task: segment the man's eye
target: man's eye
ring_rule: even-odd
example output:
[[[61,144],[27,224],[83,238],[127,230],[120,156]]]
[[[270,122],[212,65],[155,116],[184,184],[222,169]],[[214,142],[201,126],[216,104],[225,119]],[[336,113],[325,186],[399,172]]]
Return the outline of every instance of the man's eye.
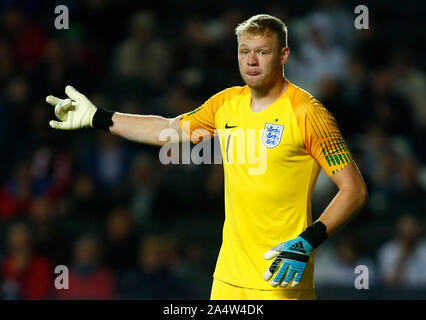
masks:
[[[262,55],[267,54],[267,52],[262,50],[263,51],[258,52]]]

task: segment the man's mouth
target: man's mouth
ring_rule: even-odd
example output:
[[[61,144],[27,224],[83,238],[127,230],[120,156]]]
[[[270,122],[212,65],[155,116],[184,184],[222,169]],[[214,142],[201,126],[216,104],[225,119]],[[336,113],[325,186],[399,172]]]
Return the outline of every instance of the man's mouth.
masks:
[[[247,72],[245,73],[249,76],[256,76],[260,75],[260,72],[254,71],[249,71],[251,72]]]

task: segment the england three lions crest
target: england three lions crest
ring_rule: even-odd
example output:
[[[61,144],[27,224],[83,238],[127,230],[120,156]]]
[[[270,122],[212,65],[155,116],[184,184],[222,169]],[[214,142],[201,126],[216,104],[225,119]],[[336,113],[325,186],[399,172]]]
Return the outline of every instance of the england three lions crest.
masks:
[[[284,126],[282,125],[273,124],[269,123],[266,123],[263,135],[263,142],[266,147],[270,149],[275,147],[278,146],[281,141],[282,136],[284,128]]]

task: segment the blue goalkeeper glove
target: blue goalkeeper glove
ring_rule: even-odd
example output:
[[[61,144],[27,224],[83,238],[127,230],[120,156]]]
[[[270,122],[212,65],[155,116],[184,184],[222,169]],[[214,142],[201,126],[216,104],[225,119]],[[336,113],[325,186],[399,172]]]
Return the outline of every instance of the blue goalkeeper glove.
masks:
[[[291,286],[294,287],[300,283],[308,261],[313,250],[327,238],[326,227],[323,223],[318,221],[308,228],[296,238],[279,244],[275,247],[264,254],[264,258],[268,260],[275,257],[275,259],[264,275],[264,280],[267,281],[272,277],[274,273],[278,270],[277,274],[271,282],[271,286],[276,287],[279,283],[280,287],[284,287],[293,280]]]

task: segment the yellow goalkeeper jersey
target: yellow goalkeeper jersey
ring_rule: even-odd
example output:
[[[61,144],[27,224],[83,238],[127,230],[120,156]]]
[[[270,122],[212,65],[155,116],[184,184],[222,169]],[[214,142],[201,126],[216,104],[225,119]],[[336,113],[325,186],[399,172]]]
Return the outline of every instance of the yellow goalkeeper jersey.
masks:
[[[223,230],[223,240],[213,278],[241,287],[265,290],[301,290],[314,288],[313,273],[313,255],[309,261],[301,282],[297,287],[275,288],[271,287],[269,281],[263,280],[263,274],[274,260],[264,260],[264,253],[280,243],[296,237],[312,224],[311,205],[312,194],[321,168],[330,176],[347,166],[352,159],[333,116],[322,104],[306,91],[290,83],[287,90],[272,104],[261,112],[253,112],[251,108],[251,92],[248,86],[229,88],[214,95],[197,109],[182,116],[180,122],[183,131],[195,144],[208,137],[218,136],[221,147],[225,180],[225,220]]]

